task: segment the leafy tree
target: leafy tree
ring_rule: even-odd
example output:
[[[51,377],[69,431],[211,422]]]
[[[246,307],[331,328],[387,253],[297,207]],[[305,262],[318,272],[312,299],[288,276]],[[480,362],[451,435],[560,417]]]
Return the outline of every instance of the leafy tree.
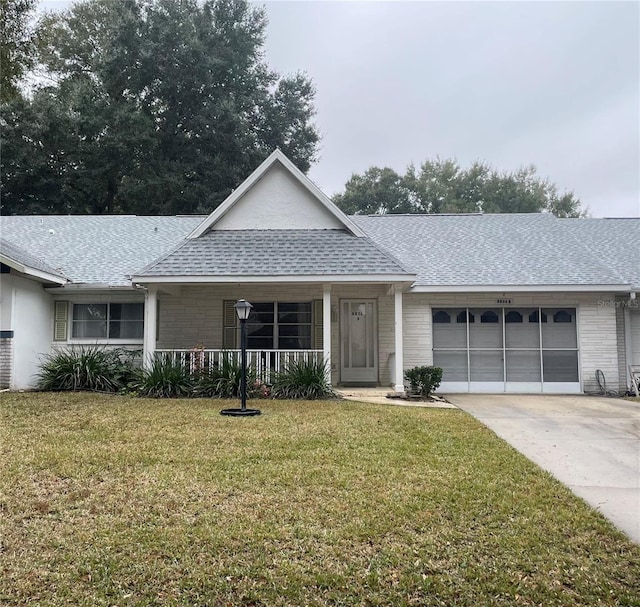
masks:
[[[130,0],[90,0],[74,5],[67,13],[50,15],[43,20],[40,60],[54,84],[38,90],[28,102],[7,104],[7,131],[3,135],[3,213],[51,212],[164,214],[210,212],[276,147],[280,147],[305,172],[313,161],[320,135],[313,124],[315,88],[303,73],[284,78],[269,69],[262,59],[266,13],[243,0]],[[51,139],[52,115],[66,126],[58,138]]]
[[[416,206],[413,195],[415,190],[407,186],[403,178],[392,169],[387,167],[381,169],[377,167],[371,167],[362,175],[354,174],[346,184],[344,193],[336,196],[334,200],[343,211],[350,214],[368,214],[409,213],[414,212]]]
[[[7,101],[20,95],[18,85],[23,76],[31,68],[35,51],[34,40],[34,31],[31,24],[36,0],[0,0],[0,101]]]
[[[334,202],[347,213],[354,214],[417,213],[526,213],[548,211],[560,217],[574,217],[584,215],[580,202],[571,192],[558,193],[557,186],[538,176],[534,166],[524,167],[514,172],[498,172],[485,163],[475,162],[465,170],[453,159],[426,160],[417,172],[412,164],[407,169],[404,175],[400,175],[392,169],[373,167],[361,175],[354,174],[345,186],[345,191],[334,197]]]

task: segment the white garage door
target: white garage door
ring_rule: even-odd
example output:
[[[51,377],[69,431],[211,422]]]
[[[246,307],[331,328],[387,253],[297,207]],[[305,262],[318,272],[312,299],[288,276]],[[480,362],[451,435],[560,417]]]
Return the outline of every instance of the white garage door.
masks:
[[[433,343],[434,365],[443,368],[442,392],[542,392],[557,393],[580,392],[576,319],[576,310],[572,308],[443,308],[433,310]]]

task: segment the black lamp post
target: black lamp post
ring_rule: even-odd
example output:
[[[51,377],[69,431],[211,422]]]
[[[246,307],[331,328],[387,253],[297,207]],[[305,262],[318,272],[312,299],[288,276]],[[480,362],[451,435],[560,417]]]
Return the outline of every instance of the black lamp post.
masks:
[[[237,315],[240,322],[241,334],[241,384],[240,388],[241,396],[241,409],[235,408],[221,410],[221,415],[234,416],[251,416],[260,415],[261,411],[257,409],[248,409],[246,406],[247,395],[246,380],[246,322],[253,307],[250,303],[241,298],[234,306]]]

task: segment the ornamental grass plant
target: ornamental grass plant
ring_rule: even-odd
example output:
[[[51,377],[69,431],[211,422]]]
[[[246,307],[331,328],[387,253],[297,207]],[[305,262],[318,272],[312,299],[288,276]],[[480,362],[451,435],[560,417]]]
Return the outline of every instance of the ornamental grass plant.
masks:
[[[80,391],[117,392],[125,389],[136,373],[133,360],[137,353],[121,349],[108,349],[98,346],[83,346],[75,348],[66,348],[57,350],[43,357],[37,379],[37,388],[44,391]]]
[[[228,353],[223,352],[220,358],[220,362],[206,371],[197,375],[194,391],[196,396],[215,398],[235,398],[239,397],[240,391],[242,371],[241,363]],[[251,367],[246,370],[247,394],[250,398],[252,396],[251,387],[255,382],[255,372]]]
[[[272,398],[285,399],[299,399],[310,400],[323,399],[335,397],[335,393],[327,377],[325,362],[318,360],[299,360],[289,362],[283,371],[277,374],[271,392]]]
[[[195,382],[191,373],[185,364],[180,361],[173,360],[169,357],[155,357],[148,368],[139,369],[135,380],[130,383],[129,389],[140,396],[158,398],[176,398],[193,396]]]

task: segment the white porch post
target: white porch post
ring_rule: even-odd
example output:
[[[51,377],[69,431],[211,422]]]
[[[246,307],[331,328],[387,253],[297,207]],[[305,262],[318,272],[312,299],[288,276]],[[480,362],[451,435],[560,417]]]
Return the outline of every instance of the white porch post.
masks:
[[[399,284],[394,287],[394,302],[395,324],[395,370],[394,391],[400,393],[404,392],[403,334],[403,297],[402,288]]]
[[[156,334],[157,310],[157,287],[153,286],[149,286],[145,294],[144,323],[143,350],[143,367],[148,368],[151,366],[155,352],[157,335]]]
[[[326,371],[327,381],[331,382],[331,309],[331,284],[323,284],[323,356],[326,366]]]

